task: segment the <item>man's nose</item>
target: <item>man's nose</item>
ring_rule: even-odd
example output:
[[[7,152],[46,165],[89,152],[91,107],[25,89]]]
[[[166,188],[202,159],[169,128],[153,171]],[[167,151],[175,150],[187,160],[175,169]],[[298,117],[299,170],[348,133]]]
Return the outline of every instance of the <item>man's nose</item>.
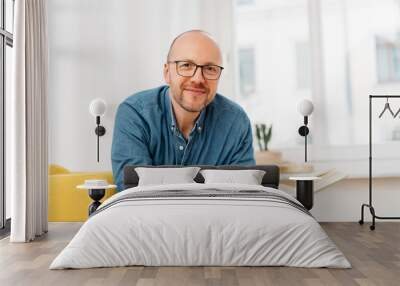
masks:
[[[205,81],[205,77],[204,79],[202,72],[202,68],[201,67],[197,67],[197,70],[196,70],[194,75],[192,76],[191,80],[197,82],[203,82]]]

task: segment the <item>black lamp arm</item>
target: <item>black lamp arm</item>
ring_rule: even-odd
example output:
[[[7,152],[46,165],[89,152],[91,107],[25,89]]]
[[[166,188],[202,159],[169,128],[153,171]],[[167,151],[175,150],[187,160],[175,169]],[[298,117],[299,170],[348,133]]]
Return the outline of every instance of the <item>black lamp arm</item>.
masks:
[[[97,136],[97,162],[99,162],[99,137],[104,135],[106,133],[106,129],[102,126],[100,124],[100,116],[96,116],[96,121],[97,127],[95,129],[95,133]]]
[[[308,123],[308,116],[304,116],[304,125],[299,128],[298,131],[298,132],[301,136],[305,137],[305,162],[307,162],[307,136],[309,133],[309,128],[307,127]]]

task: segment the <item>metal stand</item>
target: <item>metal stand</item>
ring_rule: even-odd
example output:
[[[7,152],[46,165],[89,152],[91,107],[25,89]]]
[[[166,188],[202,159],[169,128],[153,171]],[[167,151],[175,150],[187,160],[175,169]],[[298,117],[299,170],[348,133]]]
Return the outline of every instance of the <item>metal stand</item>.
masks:
[[[379,216],[375,214],[375,210],[372,203],[372,99],[375,98],[400,98],[400,95],[370,95],[369,98],[369,204],[362,204],[361,209],[361,220],[360,218],[359,223],[361,226],[364,222],[364,207],[368,207],[372,216],[372,224],[370,227],[371,230],[375,230],[375,219],[388,219],[386,220],[395,219],[400,219],[400,217],[385,217]]]
[[[311,210],[313,206],[314,197],[313,184],[313,180],[297,180],[296,183],[296,197],[298,201],[300,201],[307,210]]]
[[[100,200],[104,197],[105,193],[105,189],[89,189],[89,196],[95,201],[89,206],[88,210],[89,216],[94,212],[97,210],[97,209],[101,204]]]
[[[307,210],[311,210],[313,206],[314,196],[314,180],[318,180],[321,178],[317,177],[311,176],[306,176],[304,177],[289,177],[289,180],[295,180],[296,182],[296,198]]]

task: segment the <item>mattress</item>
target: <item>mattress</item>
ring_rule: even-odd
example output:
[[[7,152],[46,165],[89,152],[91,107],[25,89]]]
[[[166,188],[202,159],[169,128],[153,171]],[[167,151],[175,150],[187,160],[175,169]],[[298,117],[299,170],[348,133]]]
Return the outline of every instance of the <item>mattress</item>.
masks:
[[[99,208],[83,225],[71,241],[52,262],[49,269],[113,267],[139,265],[150,266],[277,266],[351,268],[350,263],[313,217],[296,199],[277,189],[255,185],[227,184],[205,184],[191,183],[187,184],[140,186],[125,190],[106,200]]]

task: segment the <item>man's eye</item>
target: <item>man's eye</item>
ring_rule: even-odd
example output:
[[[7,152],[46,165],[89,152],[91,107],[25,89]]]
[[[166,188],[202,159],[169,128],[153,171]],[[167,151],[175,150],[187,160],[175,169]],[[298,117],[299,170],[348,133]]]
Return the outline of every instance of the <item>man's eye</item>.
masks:
[[[183,68],[189,68],[193,67],[193,64],[189,63],[182,63],[181,66]]]
[[[206,71],[208,72],[212,72],[213,73],[217,72],[217,67],[213,66],[205,66]]]

